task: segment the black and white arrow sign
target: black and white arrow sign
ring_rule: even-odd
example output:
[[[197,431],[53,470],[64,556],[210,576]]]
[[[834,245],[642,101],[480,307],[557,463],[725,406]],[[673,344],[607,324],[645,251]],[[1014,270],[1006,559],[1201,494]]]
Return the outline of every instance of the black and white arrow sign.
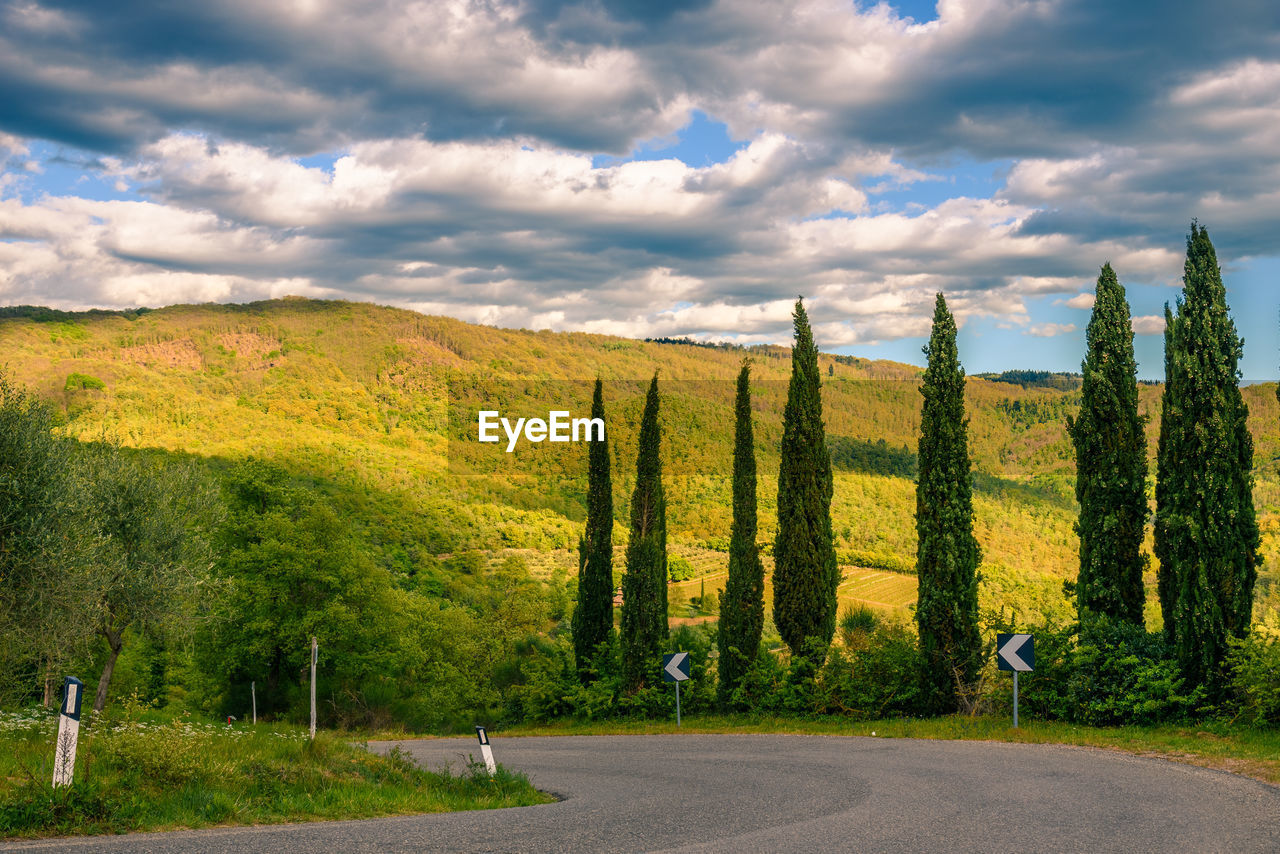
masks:
[[[678,652],[663,656],[663,680],[669,682],[678,682],[688,680],[690,676],[689,652]]]
[[[1025,672],[1034,671],[1034,637],[1029,634],[1008,634],[1002,633],[997,635],[997,661],[999,669]]]

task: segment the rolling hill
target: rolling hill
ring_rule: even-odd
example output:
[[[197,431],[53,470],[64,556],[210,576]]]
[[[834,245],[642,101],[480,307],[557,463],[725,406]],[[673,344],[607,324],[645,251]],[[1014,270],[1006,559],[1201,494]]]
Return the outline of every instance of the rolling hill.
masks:
[[[584,415],[593,378],[606,380],[617,520],[625,520],[643,383],[658,370],[664,394],[664,453],[673,553],[688,556],[709,589],[722,584],[728,538],[733,380],[744,356],[752,358],[760,477],[762,542],[772,538],[780,420],[789,369],[789,351],[779,347],[737,348],[542,331],[503,330],[367,304],[286,299],[243,305],[176,306],[157,310],[73,313],[23,307],[0,309],[0,366],[64,412],[66,433],[87,440],[111,433],[130,445],[203,458],[215,469],[249,456],[276,461],[352,519],[374,559],[399,579],[440,577],[451,555],[475,550],[491,563],[510,553],[528,554],[535,573],[576,572],[575,546],[584,514],[584,455],[578,445],[524,445],[513,452],[474,441],[476,410],[486,407],[521,417],[560,408]],[[976,471],[977,536],[984,550],[982,604],[1066,618],[1062,582],[1075,576],[1073,455],[1063,422],[1079,403],[1078,387],[1064,376],[1020,372],[969,380],[970,443]],[[833,522],[845,575],[841,600],[904,614],[913,597],[914,529],[913,454],[919,417],[918,368],[897,363],[823,355],[824,413],[836,468]],[[1277,607],[1276,537],[1280,519],[1280,415],[1273,382],[1245,387],[1255,445],[1256,501],[1265,540],[1258,609]],[[1160,386],[1143,385],[1140,405],[1148,414],[1149,455],[1154,459]],[[1159,618],[1150,594],[1148,617]]]

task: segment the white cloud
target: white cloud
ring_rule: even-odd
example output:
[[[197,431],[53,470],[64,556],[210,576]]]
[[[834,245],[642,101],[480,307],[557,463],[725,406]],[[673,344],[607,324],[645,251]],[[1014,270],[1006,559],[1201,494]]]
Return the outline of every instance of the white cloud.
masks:
[[[1157,315],[1143,315],[1131,317],[1131,325],[1135,335],[1153,335],[1163,333],[1165,328],[1165,317]]]
[[[1054,304],[1060,304],[1071,308],[1082,309],[1091,309],[1095,302],[1095,295],[1087,292],[1082,292],[1068,299],[1055,300]]]
[[[1076,325],[1072,323],[1063,324],[1054,322],[1031,325],[1025,334],[1037,337],[1054,337],[1060,335],[1067,334],[1076,331]]]

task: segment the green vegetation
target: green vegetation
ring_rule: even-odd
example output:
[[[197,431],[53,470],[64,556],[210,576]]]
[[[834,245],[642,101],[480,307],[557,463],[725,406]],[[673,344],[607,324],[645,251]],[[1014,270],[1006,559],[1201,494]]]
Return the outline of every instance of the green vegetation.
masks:
[[[724,596],[720,601],[718,638],[719,698],[725,704],[737,688],[746,670],[758,656],[764,621],[764,570],[756,542],[757,528],[756,467],[752,422],[749,363],[744,361],[738,378],[735,402],[735,435],[733,477],[733,521],[731,530],[727,579]]]
[[[69,392],[79,390],[102,390],[106,387],[103,381],[94,377],[79,373],[73,373],[68,376],[64,386],[64,390]]]
[[[630,690],[644,687],[653,677],[668,634],[666,500],[663,491],[659,410],[658,378],[656,372],[648,390],[640,431],[635,486],[631,503],[631,524],[626,553],[626,570],[622,586],[621,643],[626,686]]]
[[[612,601],[614,588],[612,567],[613,555],[613,497],[610,473],[610,462],[606,436],[588,444],[588,475],[586,523],[579,544],[579,579],[577,604],[572,617],[572,631],[577,669],[584,682],[601,644],[607,643],[614,627]],[[602,381],[596,379],[591,414],[593,419],[605,419]]]
[[[725,596],[732,524],[734,381],[743,350],[487,328],[365,304],[284,300],[240,306],[178,306],[149,312],[9,313],[0,322],[0,340],[15,388],[49,404],[36,435],[57,446],[47,486],[65,477],[72,495],[76,442],[111,438],[140,458],[198,466],[218,488],[226,516],[210,535],[214,564],[165,620],[126,628],[109,690],[114,698],[135,690],[170,713],[246,718],[255,681],[261,715],[295,723],[307,720],[306,653],[310,634],[320,635],[319,706],[322,726],[444,732],[562,717],[660,719],[673,712],[670,685],[628,694],[621,687],[620,648],[611,641],[586,686],[578,678],[570,627],[578,592],[579,544],[587,514],[587,454],[504,453],[462,438],[475,433],[473,402],[488,394],[503,413],[545,416],[549,401],[583,414],[591,404],[595,376],[604,380],[614,506],[614,587],[622,575],[641,418],[651,375],[660,366],[669,566],[693,577],[670,585],[671,647],[693,651],[696,682],[683,696],[687,711],[715,708],[718,634],[715,617],[691,603]],[[969,378],[963,385],[973,477],[974,532],[983,553],[977,596],[987,644],[997,623],[1040,633],[1074,626],[1074,596],[1063,595],[1078,567],[1073,449],[1064,424],[1080,403],[1080,389]],[[830,519],[839,566],[839,614],[867,608],[914,640],[915,483],[883,460],[913,461],[920,425],[918,368],[817,353],[833,479]],[[761,648],[790,677],[791,660],[772,618],[777,472],[792,353],[783,347],[749,349],[765,609]],[[1280,412],[1274,383],[1241,388],[1257,453],[1255,489],[1265,562],[1259,568],[1254,624],[1274,623],[1280,583],[1273,558],[1280,533],[1280,483],[1271,460],[1280,457]],[[0,648],[6,704],[41,702],[46,674],[75,673],[94,691],[110,650],[102,635],[48,644],[6,622]],[[83,514],[33,488],[33,507],[61,508],[65,534],[23,547],[48,596],[26,604],[73,608],[91,566],[55,555],[54,545],[89,542]],[[1147,415],[1148,455],[1155,457],[1161,387],[1138,384],[1138,410]],[[843,715],[874,715],[878,702],[871,683],[845,686]],[[1265,665],[1255,664],[1233,694],[1266,709]],[[102,378],[107,388],[87,395],[62,388],[71,371]],[[1153,568],[1146,574],[1148,626],[1161,626]],[[14,589],[0,587],[6,621],[35,611],[13,610]],[[854,461],[841,469],[840,447],[855,449]],[[842,619],[832,643],[846,656]],[[887,674],[901,670],[892,660],[873,663]],[[1074,657],[1078,637],[1062,642]]]
[[[50,783],[57,716],[40,712],[0,713],[0,837],[33,837],[83,833],[107,833],[391,815],[528,805],[551,802],[521,777],[501,768],[491,779],[482,766],[424,771],[402,754],[376,755],[323,731],[311,742],[304,728],[279,724],[255,726],[193,723],[181,718],[165,719],[153,713],[135,714],[136,706],[126,714],[96,719],[83,729],[77,753],[77,778],[72,786],[53,790]]]
[[[920,470],[916,493],[916,518],[918,537],[917,570],[919,593],[916,612],[921,660],[923,707],[935,711],[954,711],[959,696],[968,691],[981,666],[981,648],[978,631],[978,598],[976,573],[981,552],[973,532],[972,484],[964,407],[964,373],[958,359],[955,322],[940,292],[937,296],[930,341],[924,351],[928,362],[921,391],[924,398],[918,458]]]
[[[1138,412],[1138,395],[1130,313],[1124,290],[1109,263],[1104,265],[1097,280],[1095,304],[1087,332],[1087,353],[1083,366],[1082,401],[1078,418],[1068,417],[1068,429],[1076,449],[1076,495],[1080,508],[1076,530],[1080,537],[1080,560],[1076,588],[1078,612],[1084,622],[1096,615],[1142,625],[1145,600],[1143,577],[1149,560],[1141,551],[1148,512],[1146,488],[1147,471],[1146,444],[1143,419]]]
[[[817,351],[802,300],[797,300],[793,315],[795,331],[791,376],[784,412],[777,495],[777,531],[773,547],[774,623],[795,657],[810,656],[821,658],[834,633],[839,575],[833,541],[831,514],[833,487],[831,464],[826,445]]]
[[[1182,671],[1194,685],[1204,684],[1214,698],[1221,697],[1226,681],[1222,667],[1228,648],[1228,637],[1246,635],[1251,624],[1260,539],[1252,496],[1253,443],[1247,427],[1248,410],[1240,394],[1238,362],[1244,347],[1228,314],[1217,257],[1206,230],[1193,222],[1184,267],[1184,296],[1166,334],[1166,391],[1159,456],[1160,463],[1154,548],[1160,563],[1160,593],[1165,625]]]

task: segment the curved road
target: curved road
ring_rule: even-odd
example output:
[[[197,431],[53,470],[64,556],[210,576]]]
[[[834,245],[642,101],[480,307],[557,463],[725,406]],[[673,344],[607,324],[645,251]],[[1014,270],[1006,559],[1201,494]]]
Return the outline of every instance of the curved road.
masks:
[[[13,849],[119,852],[315,852],[456,851],[907,852],[1280,851],[1280,788],[1229,774],[1105,751],[1042,745],[814,736],[742,735],[494,738],[497,761],[528,774],[535,784],[564,798],[552,805],[493,811],[11,844]],[[467,754],[479,754],[474,739],[439,739],[400,743],[427,766],[461,765]]]

